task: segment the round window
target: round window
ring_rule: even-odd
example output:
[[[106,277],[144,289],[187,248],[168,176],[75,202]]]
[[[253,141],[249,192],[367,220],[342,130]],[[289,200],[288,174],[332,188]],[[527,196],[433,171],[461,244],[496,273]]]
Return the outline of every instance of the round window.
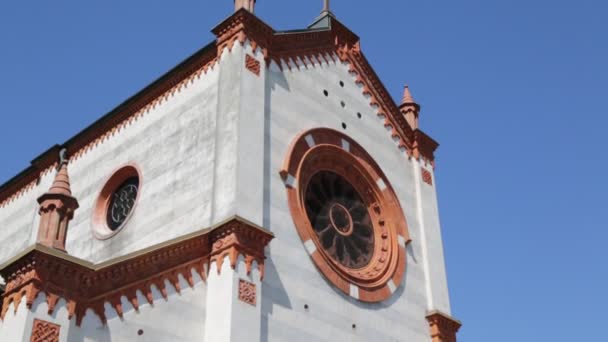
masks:
[[[366,151],[348,136],[330,129],[314,129],[299,136],[291,147],[281,173],[286,186],[290,210],[298,233],[313,262],[329,282],[351,297],[366,302],[378,302],[388,299],[402,283],[406,264],[406,244],[409,240],[405,217],[395,192],[380,168]]]
[[[139,177],[130,177],[115,190],[111,197],[106,216],[107,216],[107,224],[110,230],[115,231],[123,225],[133,209],[136,201],[139,188]]]
[[[367,210],[368,206],[350,183],[343,177],[333,172],[327,171],[321,171],[312,177],[306,190],[305,201],[305,206],[308,217],[318,238],[326,253],[334,260],[346,267],[355,269],[362,268],[369,264],[374,250],[374,238],[372,221]]]
[[[129,219],[132,215],[136,205],[140,193],[141,177],[138,169],[134,166],[128,165],[115,172],[106,183],[101,192],[97,200],[92,219],[94,235],[100,239],[106,239],[113,236],[123,229]]]

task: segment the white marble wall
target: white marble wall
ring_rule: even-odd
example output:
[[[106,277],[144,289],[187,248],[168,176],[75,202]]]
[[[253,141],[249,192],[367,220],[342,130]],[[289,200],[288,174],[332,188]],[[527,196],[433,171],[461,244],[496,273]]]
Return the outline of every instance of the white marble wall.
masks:
[[[34,224],[38,222],[38,205],[37,198],[45,192],[49,187],[43,188],[46,183],[42,183],[21,196],[10,202],[3,207],[0,207],[0,265],[13,256],[19,253],[35,242],[37,234],[37,228]]]
[[[272,230],[276,237],[271,245],[263,294],[262,341],[426,341],[430,340],[428,324],[425,318],[429,303],[426,290],[426,273],[422,250],[423,243],[431,244],[430,248],[441,248],[441,241],[423,240],[418,212],[418,203],[413,163],[397,146],[358,85],[348,71],[348,66],[337,61],[300,69],[284,67],[282,72],[275,64],[268,70],[267,91],[271,95],[266,107],[267,129],[265,133],[267,142],[266,211],[264,226]],[[344,132],[364,147],[384,171],[396,192],[406,216],[413,243],[408,247],[406,280],[389,301],[377,304],[366,304],[355,301],[334,288],[317,270],[307,254],[294,226],[289,210],[284,185],[278,174],[291,142],[301,131],[318,127],[327,127]],[[447,296],[447,289],[437,287],[442,296]],[[328,98],[323,94],[324,89],[329,92]],[[443,270],[443,259],[438,268]],[[429,215],[437,214],[428,210]],[[357,113],[363,115],[359,120]]]
[[[265,279],[261,290],[260,321],[248,329],[258,332],[261,341],[430,341],[426,311],[435,308],[450,313],[435,193],[433,187],[416,186],[420,166],[400,150],[348,70],[348,66],[338,61],[306,67],[280,70],[276,64],[266,68],[259,52],[236,44],[231,51],[224,50],[219,64],[176,95],[70,164],[71,188],[81,204],[68,233],[67,250],[72,255],[97,264],[210,226],[234,215],[239,215],[272,231],[276,237],[268,248]],[[326,127],[342,131],[365,148],[383,170],[396,192],[408,222],[412,243],[408,247],[406,279],[390,300],[376,304],[359,303],[336,290],[316,269],[299,238],[290,216],[284,184],[278,175],[290,143],[301,131],[319,127]],[[191,292],[186,285],[181,295],[172,294],[167,302],[161,299],[137,313],[126,310],[125,318],[109,317],[108,325],[104,328],[93,314],[87,315],[81,329],[76,329],[69,323],[64,341],[203,341],[205,322],[207,298],[204,285]],[[113,171],[127,163],[137,163],[143,174],[140,200],[130,221],[123,231],[105,242],[95,239],[91,231],[92,208],[100,190]],[[35,241],[37,222],[35,198],[48,188],[53,179],[49,173],[38,187],[6,208],[0,209],[0,262],[5,261]],[[262,75],[256,76],[244,68],[244,57],[248,52],[262,62]],[[144,329],[143,338],[136,335],[138,329]],[[229,316],[237,319],[239,314],[232,312]]]
[[[219,68],[215,67],[172,97],[69,164],[73,195],[78,199],[80,206],[70,224],[66,246],[69,254],[97,264],[207,227],[212,224],[213,210],[221,211],[222,200],[214,201],[213,190],[217,173],[223,176],[224,170],[215,168],[216,152],[216,133]],[[93,207],[101,189],[113,172],[128,163],[135,163],[142,172],[141,194],[133,215],[123,230],[111,239],[100,241],[93,236],[91,222]],[[52,182],[54,174],[50,172],[35,189],[0,211],[0,264],[35,242],[38,222],[36,197],[45,192]]]

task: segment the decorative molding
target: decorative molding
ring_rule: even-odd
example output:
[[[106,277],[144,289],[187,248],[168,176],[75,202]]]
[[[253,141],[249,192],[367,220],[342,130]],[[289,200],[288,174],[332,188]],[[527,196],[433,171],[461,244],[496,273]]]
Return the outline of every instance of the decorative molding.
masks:
[[[358,299],[365,302],[378,302],[388,299],[402,283],[406,265],[406,245],[398,243],[401,235],[407,244],[410,240],[406,220],[401,207],[392,187],[384,174],[368,153],[362,147],[349,137],[339,132],[324,128],[302,132],[291,145],[280,174],[283,179],[289,175],[295,175],[296,185],[286,187],[290,209],[295,226],[302,241],[307,247],[316,266],[332,284],[341,290],[347,295],[351,295],[351,290],[355,285],[359,290]],[[351,269],[342,265],[327,254],[312,227],[304,204],[303,195],[309,181],[319,170],[330,171],[339,175],[348,181],[368,205],[374,233],[374,251],[368,265],[360,269]],[[311,147],[306,140],[306,136],[312,136],[317,145]],[[350,147],[348,152],[342,148],[343,141],[347,141]]]
[[[423,182],[428,184],[429,185],[433,186],[433,181],[431,172],[425,169],[426,168],[421,168],[421,173]]]
[[[59,342],[60,326],[55,324],[37,319],[35,319],[33,323],[32,332],[30,342]]]
[[[276,32],[268,25],[252,14],[245,10],[240,10],[213,30],[218,38],[218,48],[220,52],[227,47],[230,51],[234,43],[238,42],[242,45],[249,41],[254,51],[261,46],[268,67],[272,59],[282,70],[286,66],[289,70],[307,68],[306,59],[311,64],[316,62],[320,64],[338,60],[349,64],[349,71],[356,76],[355,82],[362,85],[362,94],[370,97],[370,106],[377,109],[377,115],[384,119],[384,125],[388,130],[392,140],[396,140],[399,148],[407,152],[408,156],[434,163],[434,153],[439,145],[416,127],[411,127],[401,109],[409,110],[409,105],[405,107],[397,105],[361,51],[359,37],[352,32],[332,16],[330,28],[325,30],[308,30],[286,33]],[[420,107],[417,103],[412,106],[418,112]]]
[[[247,40],[254,51],[261,49],[268,68],[273,60],[279,68],[306,69],[312,64],[320,64],[340,61],[349,65],[349,70],[354,76],[356,83],[362,85],[362,94],[370,98],[369,105],[373,107],[387,129],[392,140],[396,141],[397,147],[410,157],[421,158],[434,165],[434,153],[439,144],[418,129],[412,128],[367,60],[361,50],[359,37],[332,16],[329,28],[282,32],[277,32],[270,26],[245,9],[240,9],[212,30],[217,40],[205,47],[157,81],[76,136],[64,144],[72,158],[72,162],[137,120],[144,115],[187,87],[216,64],[225,48],[231,49],[236,42],[244,45]],[[47,172],[56,159],[48,152],[39,158],[23,173],[0,188],[0,208],[33,188],[41,175]]]
[[[132,216],[138,204],[144,182],[143,176],[140,168],[134,163],[130,163],[117,168],[106,181],[102,189],[98,195],[93,208],[93,213],[91,221],[92,225],[92,232],[95,237],[100,240],[106,240],[120,233]],[[137,196],[131,209],[123,223],[117,228],[112,230],[108,227],[107,220],[107,213],[113,195],[117,188],[127,180],[135,176],[139,181]]]
[[[37,243],[65,252],[65,244],[70,221],[73,219],[75,211],[79,206],[77,199],[72,196],[71,187],[68,172],[68,164],[67,160],[63,160],[50,189],[44,194],[38,198],[40,221],[38,232]]]
[[[239,282],[239,291],[238,298],[243,302],[253,306],[257,306],[257,298],[256,285],[250,282],[240,279]]]
[[[461,321],[456,320],[448,315],[442,313],[437,311],[435,311],[428,314],[426,318],[430,325],[431,332],[432,342],[457,342],[456,335],[462,325]]]
[[[21,197],[27,193],[31,190],[36,187],[37,183],[37,179],[35,179],[24,185],[20,185],[21,182],[18,181],[10,186],[4,191],[0,191],[0,208],[2,208]]]
[[[31,308],[39,293],[45,293],[49,309],[49,315],[53,313],[57,302],[62,297],[68,304],[69,319],[76,318],[76,325],[80,325],[87,309],[92,309],[105,325],[104,303],[110,303],[119,317],[123,315],[121,297],[125,296],[137,311],[139,307],[137,291],[141,291],[149,303],[153,304],[152,286],[156,287],[166,300],[169,292],[164,282],[168,281],[178,293],[181,291],[179,277],[183,277],[192,288],[194,286],[193,271],[206,281],[206,268],[211,260],[216,260],[221,255],[230,255],[236,267],[236,255],[243,254],[249,271],[256,260],[263,270],[264,249],[273,237],[270,233],[243,221],[239,218],[235,218],[217,227],[206,230],[199,234],[166,246],[154,248],[143,254],[121,261],[97,268],[84,261],[56,252],[43,246],[38,246],[1,270],[0,274],[7,282],[0,318],[4,319],[11,302],[16,312],[21,301],[26,299],[27,307]]]
[[[243,256],[245,262],[247,274],[251,273],[254,261],[256,262],[262,279],[264,275],[265,248],[274,237],[267,232],[256,228],[246,222],[234,220],[210,233],[211,252],[210,253],[210,263],[216,262],[218,274],[221,273],[223,262],[228,256],[232,269],[235,269],[239,256]]]
[[[247,53],[245,64],[247,69],[257,76],[260,76],[261,67],[261,63],[256,59],[250,55],[248,54]]]
[[[438,148],[439,144],[429,136],[419,129],[414,132],[414,143],[413,147],[412,156],[417,159],[421,159],[435,167],[434,151]]]
[[[230,52],[234,44],[238,41],[242,46],[247,39],[251,42],[254,52],[258,46],[262,49],[265,58],[269,58],[268,49],[271,45],[273,36],[275,32],[272,28],[250,12],[244,9],[240,9],[213,29],[212,32],[217,36],[216,44],[219,57],[226,47]]]
[[[94,148],[132,124],[151,111],[188,87],[205,74],[216,65],[218,59],[215,44],[212,43],[200,50],[150,85],[65,143],[63,145],[71,156],[70,163],[75,161]],[[34,188],[40,179],[57,165],[57,151],[61,146],[55,146],[33,161],[31,166],[17,176],[0,187],[0,209]]]

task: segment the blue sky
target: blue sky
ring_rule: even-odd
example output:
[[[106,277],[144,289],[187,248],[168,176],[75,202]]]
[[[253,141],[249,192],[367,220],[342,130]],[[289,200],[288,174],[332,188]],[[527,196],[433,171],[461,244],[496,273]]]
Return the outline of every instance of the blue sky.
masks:
[[[404,0],[366,1],[332,0],[332,6],[338,18],[360,36],[365,54],[396,99],[400,97],[403,83],[410,84],[415,98],[422,104],[421,127],[442,144],[438,153],[437,179],[454,316],[464,321],[460,341],[540,341],[565,342],[595,340],[601,333],[608,304],[608,272],[605,242],[608,238],[606,201],[608,164],[605,129],[608,123],[605,101],[608,90],[608,4],[599,0],[418,1]],[[203,1],[117,0],[91,1],[62,0],[56,1],[3,1],[0,5],[0,159],[0,184],[26,167],[29,161],[55,143],[60,144],[214,38],[209,31],[232,11],[232,0]],[[277,29],[303,28],[319,13],[322,1],[258,0],[257,14]]]

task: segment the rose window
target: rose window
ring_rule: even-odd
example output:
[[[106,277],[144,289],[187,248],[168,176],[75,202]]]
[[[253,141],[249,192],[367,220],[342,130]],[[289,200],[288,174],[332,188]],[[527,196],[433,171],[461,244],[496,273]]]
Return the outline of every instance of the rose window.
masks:
[[[346,267],[353,269],[359,269],[368,265],[372,257],[374,249],[374,238],[373,225],[366,205],[359,194],[347,180],[333,172],[323,171],[314,175],[311,179],[306,190],[305,201],[306,212],[316,235],[326,253],[335,261]]]
[[[394,294],[401,285],[405,275],[406,259],[406,246],[410,239],[404,214],[394,190],[385,174],[367,151],[351,138],[340,132],[325,128],[318,128],[303,132],[292,142],[284,163],[279,173],[286,187],[288,203],[295,227],[306,251],[314,264],[330,283],[346,295],[364,302],[379,302],[387,299]]]

